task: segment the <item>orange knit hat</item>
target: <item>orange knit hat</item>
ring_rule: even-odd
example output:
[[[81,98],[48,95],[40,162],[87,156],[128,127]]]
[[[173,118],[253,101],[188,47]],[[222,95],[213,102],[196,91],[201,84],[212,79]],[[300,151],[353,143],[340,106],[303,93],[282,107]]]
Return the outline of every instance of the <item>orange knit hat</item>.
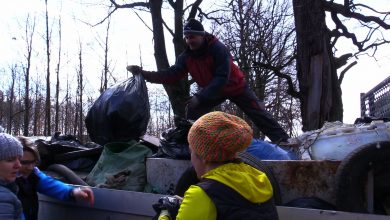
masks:
[[[233,115],[216,111],[217,112],[212,112],[202,116],[192,125],[188,135],[188,141],[192,150],[203,159],[210,162],[217,162],[228,161],[236,158],[236,154],[246,149],[251,143],[253,136],[253,132],[250,126],[242,119]]]

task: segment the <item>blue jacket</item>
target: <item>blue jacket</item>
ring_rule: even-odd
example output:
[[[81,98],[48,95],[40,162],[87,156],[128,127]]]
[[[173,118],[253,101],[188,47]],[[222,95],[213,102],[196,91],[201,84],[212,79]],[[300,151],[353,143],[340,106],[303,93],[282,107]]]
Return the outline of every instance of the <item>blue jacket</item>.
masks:
[[[35,167],[32,173],[26,178],[22,177],[18,177],[16,181],[20,189],[18,193],[18,196],[23,206],[23,211],[25,216],[27,220],[33,220],[37,219],[39,206],[37,192],[61,200],[66,201],[71,199],[70,193],[74,188],[45,174]]]
[[[17,197],[16,195],[17,189],[17,187],[15,183],[8,184],[6,183],[2,180],[0,180],[0,219],[3,220],[20,220],[20,219],[24,220],[24,217],[22,211],[22,207],[21,203]]]

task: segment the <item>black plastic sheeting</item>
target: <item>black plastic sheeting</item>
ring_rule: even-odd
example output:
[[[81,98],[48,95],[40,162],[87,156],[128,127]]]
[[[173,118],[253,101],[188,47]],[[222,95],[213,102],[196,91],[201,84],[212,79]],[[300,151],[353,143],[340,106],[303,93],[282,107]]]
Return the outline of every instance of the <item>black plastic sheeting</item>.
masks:
[[[357,118],[356,119],[354,123],[355,125],[358,124],[369,124],[373,121],[377,121],[379,120],[385,122],[390,122],[390,117],[381,117],[367,116],[363,116],[365,117]]]
[[[40,155],[41,161],[39,165],[39,169],[47,169],[50,165],[59,163],[64,165],[70,169],[74,170],[83,171],[90,171],[93,167],[100,156],[103,149],[103,147],[95,143],[91,142],[83,144],[73,135],[61,135],[58,131],[52,136],[50,141],[39,139],[35,141]]]
[[[157,152],[153,157],[158,157],[174,159],[190,159],[190,155],[189,146],[187,138],[189,130],[193,123],[189,121],[182,118],[177,119],[177,128],[171,128],[162,133],[162,137],[160,139],[160,144],[159,148]]]
[[[103,145],[110,142],[125,142],[133,139],[136,140],[141,136],[145,134],[150,116],[150,109],[147,89],[145,81],[142,75],[138,74],[121,83],[114,85],[101,94],[90,109],[85,120],[86,126],[89,136],[93,142]]]

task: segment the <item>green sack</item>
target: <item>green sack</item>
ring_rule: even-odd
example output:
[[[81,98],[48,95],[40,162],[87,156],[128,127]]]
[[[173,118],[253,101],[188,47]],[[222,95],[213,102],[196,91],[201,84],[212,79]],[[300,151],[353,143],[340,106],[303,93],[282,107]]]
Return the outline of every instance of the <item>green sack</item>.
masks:
[[[87,177],[86,181],[89,185],[104,188],[109,188],[133,191],[146,192],[150,191],[147,185],[146,170],[145,161],[147,157],[152,155],[152,151],[147,147],[133,140],[126,143],[122,142],[115,142],[104,145],[104,149],[97,163]]]

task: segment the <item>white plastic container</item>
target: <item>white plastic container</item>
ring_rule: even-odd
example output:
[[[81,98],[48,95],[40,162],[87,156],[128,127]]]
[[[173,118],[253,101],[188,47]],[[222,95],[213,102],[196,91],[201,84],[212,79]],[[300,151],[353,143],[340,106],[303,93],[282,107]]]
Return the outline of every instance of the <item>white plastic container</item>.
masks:
[[[380,141],[390,141],[390,122],[375,122],[368,125],[359,127],[352,124],[350,127],[335,127],[324,131],[315,137],[311,137],[314,142],[309,149],[312,160],[342,160],[351,152],[355,149],[363,145],[372,143],[376,143]]]

